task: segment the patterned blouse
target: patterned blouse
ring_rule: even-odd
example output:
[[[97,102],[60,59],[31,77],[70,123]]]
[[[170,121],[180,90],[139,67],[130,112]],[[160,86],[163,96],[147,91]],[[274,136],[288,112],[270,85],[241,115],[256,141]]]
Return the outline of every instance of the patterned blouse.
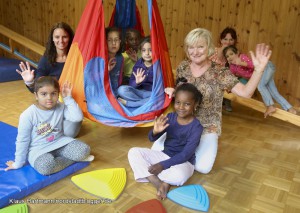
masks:
[[[197,117],[204,128],[203,134],[211,133],[216,132],[219,136],[221,133],[222,103],[224,90],[231,90],[239,81],[230,71],[229,69],[221,66],[213,62],[211,66],[202,76],[198,77],[193,77],[190,67],[190,62],[184,59],[177,68],[177,72],[176,79],[185,78],[187,82],[192,84],[197,87],[202,94],[203,98]]]

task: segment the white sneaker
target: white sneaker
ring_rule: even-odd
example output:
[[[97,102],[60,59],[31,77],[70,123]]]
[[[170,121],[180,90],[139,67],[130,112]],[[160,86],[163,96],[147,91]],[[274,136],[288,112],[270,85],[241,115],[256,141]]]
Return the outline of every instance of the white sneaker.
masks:
[[[94,155],[89,155],[88,157],[80,161],[83,162],[92,162],[94,159]]]

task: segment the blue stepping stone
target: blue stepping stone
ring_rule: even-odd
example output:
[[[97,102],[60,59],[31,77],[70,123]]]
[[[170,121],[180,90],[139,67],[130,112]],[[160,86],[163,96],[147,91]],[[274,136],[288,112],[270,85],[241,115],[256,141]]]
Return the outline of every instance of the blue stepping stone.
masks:
[[[201,211],[207,212],[210,204],[208,195],[205,189],[200,185],[188,185],[180,187],[179,187],[168,192],[167,197],[168,198],[172,201],[178,204],[191,209]]]

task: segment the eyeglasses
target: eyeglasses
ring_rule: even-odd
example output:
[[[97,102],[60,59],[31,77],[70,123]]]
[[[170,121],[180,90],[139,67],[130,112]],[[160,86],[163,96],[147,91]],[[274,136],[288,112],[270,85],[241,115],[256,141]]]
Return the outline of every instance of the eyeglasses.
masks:
[[[107,42],[112,44],[113,43],[118,43],[122,41],[119,39],[108,39]]]

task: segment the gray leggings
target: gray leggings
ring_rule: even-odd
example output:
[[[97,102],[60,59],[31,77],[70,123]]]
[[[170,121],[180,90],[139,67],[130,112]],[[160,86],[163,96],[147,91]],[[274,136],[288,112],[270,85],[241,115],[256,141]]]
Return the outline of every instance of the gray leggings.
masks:
[[[76,161],[81,161],[88,157],[90,153],[90,149],[89,145],[85,144],[85,143],[78,140],[74,140],[68,144],[58,149],[48,153],[43,154],[37,158],[34,162],[34,169],[38,172],[43,175],[49,175],[60,171],[72,164]]]

